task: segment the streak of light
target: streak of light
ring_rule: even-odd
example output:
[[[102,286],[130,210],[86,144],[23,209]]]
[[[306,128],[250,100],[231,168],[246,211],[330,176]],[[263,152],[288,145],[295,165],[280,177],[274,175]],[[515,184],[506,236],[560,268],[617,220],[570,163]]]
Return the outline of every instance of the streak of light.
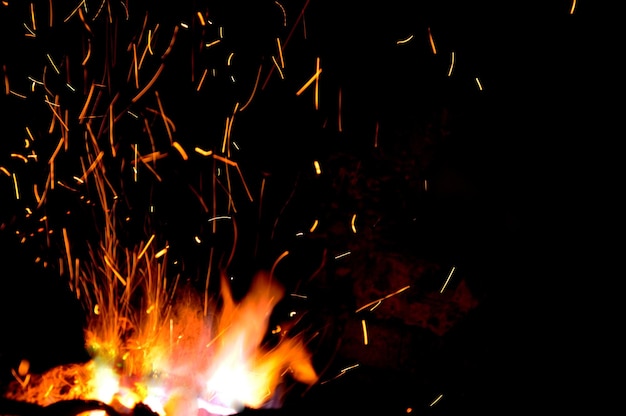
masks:
[[[352,252],[349,251],[345,252],[334,257],[335,260],[345,257],[351,254],[351,253]]]
[[[105,252],[104,256],[104,260],[106,265],[113,273],[120,282],[122,285],[126,286],[128,282],[124,278],[117,270],[111,262],[108,255]]]
[[[89,34],[93,36],[94,35],[92,31],[85,18],[84,14],[83,9],[78,9],[78,11],[79,17],[84,26],[89,33]]]
[[[10,177],[12,176],[10,172],[4,167],[2,166],[0,166],[0,172],[4,173],[5,175]]]
[[[450,271],[446,279],[439,292],[441,293],[439,294],[443,293],[447,286],[452,276],[455,271],[455,266],[453,266]]]
[[[168,123],[169,118],[165,115],[165,112],[158,91],[155,91],[155,94],[157,101],[160,113],[163,119],[166,129],[167,134],[170,141],[170,144],[173,144],[172,130],[170,128],[170,123]]]
[[[201,244],[202,242],[202,241],[198,236],[194,236],[194,239],[197,244]]]
[[[437,51],[430,27],[428,27],[428,32],[429,40],[433,54],[436,55],[437,53]]]
[[[397,42],[395,43],[399,45],[407,43],[413,39],[414,37],[413,33],[406,38],[395,41]]]
[[[483,91],[483,87],[481,82],[479,78],[477,77],[476,76],[475,81],[476,83],[479,90],[479,91]]]
[[[279,64],[276,60],[276,59],[272,54],[272,60],[276,67],[279,72],[279,75],[281,79],[284,79],[284,74]]]
[[[284,251],[274,262],[271,268],[270,273],[270,277],[273,277],[275,274],[275,270],[278,265],[278,263],[282,260],[288,255],[289,255],[289,251]]]
[[[63,120],[54,107],[56,104],[52,103],[46,99],[46,101],[45,101],[49,106],[55,117],[61,124],[66,131],[70,130],[69,129],[67,125]],[[50,126],[53,127],[53,126],[54,125]],[[48,132],[51,133],[51,131]]]
[[[9,155],[11,156],[11,157],[20,159],[21,160],[25,163],[29,162],[28,161],[28,159],[24,156],[20,154],[13,153]]]
[[[161,64],[152,78],[136,96],[132,99],[131,100],[132,103],[136,103],[153,85],[156,81],[165,67],[165,63],[161,63]]]
[[[151,56],[154,54],[152,48],[152,41],[154,37],[154,35],[157,31],[159,27],[158,23],[155,27],[154,32],[150,29],[148,31],[148,37],[146,47],[142,56],[141,62],[143,62],[144,57],[145,59],[146,52],[150,54]]]
[[[183,29],[187,29],[189,28],[188,24],[184,22],[181,22],[179,23],[180,25]]]
[[[143,256],[152,242],[155,238],[155,234],[154,233],[146,243],[145,245],[138,255],[138,260],[140,260]]]
[[[450,64],[447,75],[449,78],[452,74],[455,63],[455,53],[453,50],[451,53],[451,57]]]
[[[286,27],[287,23],[287,20],[286,11],[284,7],[280,2],[277,1],[273,2],[281,9],[283,16],[283,27]]]
[[[134,182],[137,182],[138,180],[138,166],[137,168],[138,162],[138,145],[136,142],[134,149],[134,161],[133,170],[134,178]]]
[[[228,57],[227,60],[227,66],[231,66],[232,62],[232,58],[234,57],[234,52],[231,52]]]
[[[95,83],[92,83],[89,92],[79,116],[79,120],[82,121],[85,117],[89,104],[92,98],[95,87]]]
[[[174,141],[172,144],[174,148],[178,151],[183,159],[184,160],[188,160],[188,156],[185,150],[184,149],[178,142]]]
[[[104,155],[104,151],[100,151],[98,155],[97,155],[95,159],[86,171],[84,172],[79,181],[82,183],[86,178],[96,167],[100,162]]]
[[[196,152],[203,156],[210,156],[214,153],[213,152],[212,150],[204,150],[198,147],[195,147],[194,150]]]
[[[49,0],[49,23],[49,27],[52,28],[53,26],[53,13],[54,9],[53,7],[52,0]]]
[[[201,88],[204,82],[206,76],[208,72],[208,69],[204,69],[204,70],[196,88],[196,91],[200,91]]]
[[[313,232],[317,227],[319,225],[319,221],[316,219],[312,225],[309,229],[309,232]]]
[[[53,68],[57,74],[60,74],[60,72],[57,66],[50,55],[51,54],[46,54],[46,56],[51,64]]]
[[[30,8],[31,22],[33,30],[35,31],[37,30],[36,23],[35,13],[34,6],[34,5],[31,1],[30,6]]]
[[[319,175],[322,173],[321,168],[319,161],[316,160],[313,162],[316,174]]]
[[[73,280],[74,272],[74,270],[72,266],[72,261],[69,238],[68,239],[67,229],[63,226],[62,231],[66,254],[68,267],[70,278],[70,280]]]
[[[135,81],[135,88],[139,88],[138,64],[137,57],[136,44],[134,43],[132,44],[133,56],[133,69]]]
[[[85,0],[81,0],[79,4],[77,5],[75,9],[73,9],[69,15],[64,19],[64,23],[66,23],[74,14],[78,12],[81,7],[81,6],[86,5],[85,2]]]
[[[197,15],[198,19],[201,25],[201,26],[205,26],[206,24],[205,20],[201,12],[199,11],[198,10]]]
[[[576,0],[573,0],[571,6],[569,13],[571,15],[573,15],[576,7]]]
[[[285,64],[284,62],[283,49],[281,45],[280,38],[277,37],[276,39],[277,45],[277,49],[279,54],[280,62],[280,67],[283,68],[284,68]]]
[[[29,37],[33,37],[37,36],[35,34],[25,22],[24,21],[23,25],[25,29],[29,32],[26,36]]]
[[[328,382],[332,381],[344,375],[349,371],[359,367],[359,365],[358,363],[351,366],[346,367],[340,370],[340,372],[329,380],[322,381],[320,384],[324,384]]]
[[[297,96],[301,95],[304,90],[310,86],[313,82],[317,80],[323,69],[319,68],[311,78],[299,89],[296,93]]]
[[[9,95],[10,91],[10,84],[6,68],[6,65],[3,65],[2,67],[4,75],[4,79],[5,95]]]
[[[19,98],[25,99],[27,98],[26,95],[18,93],[12,90],[9,90],[9,93]]]
[[[205,43],[205,47],[208,48],[209,48],[221,42],[221,39],[217,39],[213,41],[208,43]]]
[[[17,177],[15,173],[12,173],[12,177],[14,185],[15,196],[16,200],[19,200],[20,198],[19,186]]]
[[[253,89],[250,96],[246,102],[243,106],[241,106],[239,111],[243,111],[251,102],[257,90],[260,77],[262,69],[262,65],[260,65],[258,71],[257,70],[257,75]]]
[[[227,219],[229,220],[233,218],[230,216],[217,216],[210,218],[206,221],[211,222],[219,220],[223,220]]]
[[[353,214],[351,221],[351,228],[353,232],[354,233],[356,234],[357,232],[355,223],[356,221],[357,215],[355,214]]]
[[[438,403],[443,397],[443,394],[441,394],[435,398],[429,405],[429,407],[431,407]]]
[[[357,313],[374,305],[378,306],[381,302],[404,291],[405,291],[410,288],[410,284],[394,292],[383,297],[373,301],[359,308],[354,312]]]
[[[318,75],[315,79],[315,92],[314,96],[315,104],[315,109],[318,110],[319,108],[319,75],[321,72],[320,63],[320,59],[318,56],[316,59],[316,72]]]
[[[368,337],[367,325],[365,320],[361,320],[362,329],[363,333],[363,341],[364,345],[368,345],[369,342]]]
[[[168,245],[155,254],[155,258],[157,259],[161,257],[166,254],[169,248],[169,245]]]

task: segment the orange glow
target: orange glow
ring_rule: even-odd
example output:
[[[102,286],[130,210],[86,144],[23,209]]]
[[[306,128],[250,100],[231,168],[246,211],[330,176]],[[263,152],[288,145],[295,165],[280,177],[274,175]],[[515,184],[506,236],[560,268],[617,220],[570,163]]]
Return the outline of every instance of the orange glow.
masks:
[[[162,416],[195,415],[202,407],[211,413],[234,414],[247,408],[262,408],[273,396],[286,373],[299,383],[314,384],[318,378],[303,340],[299,336],[289,337],[282,331],[275,334],[279,339],[272,348],[264,346],[272,310],[284,296],[284,288],[267,272],[258,272],[245,297],[237,302],[233,296],[226,275],[222,273],[220,301],[214,304],[214,314],[202,314],[201,298],[185,291],[182,301],[171,304],[168,300],[177,286],[167,287],[161,276],[153,282],[133,282],[143,290],[144,309],[128,311],[131,281],[137,276],[128,276],[122,297],[115,296],[107,289],[93,293],[98,302],[90,309],[95,312],[90,317],[86,331],[86,345],[93,358],[86,363],[56,367],[39,376],[29,374],[24,364],[14,375],[15,381],[9,397],[46,405],[65,399],[95,399],[111,405],[122,413],[142,402]],[[148,243],[140,253],[150,252],[146,267],[153,267],[156,256]]]

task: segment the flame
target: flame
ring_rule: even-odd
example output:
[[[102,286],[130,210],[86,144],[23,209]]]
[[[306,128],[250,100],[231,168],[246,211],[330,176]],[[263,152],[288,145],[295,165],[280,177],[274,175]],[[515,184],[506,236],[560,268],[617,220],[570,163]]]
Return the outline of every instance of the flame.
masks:
[[[246,408],[261,408],[277,397],[278,388],[288,374],[297,382],[314,384],[318,378],[303,338],[297,335],[293,337],[279,332],[279,338],[270,345],[266,340],[272,311],[284,295],[284,288],[267,272],[258,272],[245,297],[239,301],[234,300],[227,277],[222,273],[220,299],[214,304],[214,314],[209,317],[203,316],[200,299],[189,292],[172,310],[166,322],[157,322],[153,319],[143,319],[143,327],[135,327],[128,317],[118,321],[122,330],[114,331],[111,317],[120,316],[119,311],[106,308],[90,319],[86,333],[86,344],[93,358],[86,363],[54,368],[25,386],[15,387],[9,397],[46,405],[65,399],[93,399],[109,404],[124,414],[141,402],[162,416],[196,416],[201,408],[212,415],[237,413]],[[142,315],[157,315],[153,308],[148,308]]]

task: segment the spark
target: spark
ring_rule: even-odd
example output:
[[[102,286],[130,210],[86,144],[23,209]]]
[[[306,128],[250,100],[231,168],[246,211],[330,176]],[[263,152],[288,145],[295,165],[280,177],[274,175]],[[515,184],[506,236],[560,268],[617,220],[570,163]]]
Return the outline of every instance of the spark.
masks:
[[[455,271],[455,266],[453,266],[450,271],[445,281],[440,290],[440,294],[442,294],[447,286],[452,276]]]
[[[28,25],[24,22],[23,25],[28,32],[30,33],[25,36],[32,37],[36,37],[35,32],[32,31]]]
[[[9,155],[14,158],[17,158],[21,160],[25,163],[29,162],[28,161],[28,159],[24,156],[20,154],[11,153],[13,154]]]
[[[166,254],[169,249],[169,245],[168,245],[155,254],[155,258],[157,259],[161,257]]]
[[[279,64],[276,60],[276,59],[272,54],[272,60],[275,65],[275,66],[279,72],[279,75],[281,79],[284,79],[284,75],[282,70]]]
[[[208,222],[211,222],[219,220],[224,220],[228,219],[229,220],[233,218],[230,216],[216,216],[209,219],[208,218]]]
[[[227,66],[231,66],[232,62],[232,58],[234,57],[234,52],[231,52],[228,57],[227,60]]]
[[[319,221],[316,219],[312,225],[309,229],[309,232],[313,232],[317,227],[319,225]]]
[[[138,255],[138,260],[140,260],[144,255],[150,245],[155,238],[155,234],[153,234],[147,242],[143,248]]]
[[[428,27],[428,32],[429,40],[433,54],[436,55],[437,53],[437,51],[430,27]]]
[[[286,11],[284,7],[280,2],[277,1],[273,2],[281,9],[283,16],[283,27],[286,27],[287,23],[287,20]]]
[[[368,336],[367,325],[365,320],[361,320],[362,329],[363,333],[363,341],[364,345],[368,345]]]
[[[213,41],[208,43],[205,43],[205,47],[208,48],[209,48],[221,42],[221,39],[217,39]]]
[[[257,75],[253,89],[250,96],[246,102],[242,107],[241,105],[240,111],[242,111],[249,105],[253,98],[256,92],[260,78],[261,73],[262,69],[262,65],[260,65],[258,71],[257,70]]]
[[[35,31],[37,30],[36,23],[35,12],[33,3],[30,3],[30,5],[31,21],[33,30]]]
[[[206,157],[213,155],[213,151],[211,150],[207,150],[209,151],[199,148],[200,147],[195,147],[194,150],[196,152],[203,156],[208,156]]]
[[[0,166],[0,172],[3,172],[6,176],[10,177],[12,176],[10,172],[4,167],[2,166]]]
[[[316,174],[319,175],[322,173],[321,168],[319,161],[316,160],[313,162]]]
[[[412,40],[414,37],[413,33],[406,38],[402,39],[396,41],[396,44],[401,45],[401,44],[405,44]]]
[[[351,253],[352,252],[349,251],[345,252],[334,257],[335,260],[345,257],[351,254]]]
[[[318,67],[317,70],[313,76],[296,92],[297,97],[298,96],[302,94],[304,90],[309,87],[312,83],[318,79],[323,69]],[[319,57],[318,59],[318,66],[319,64]]]
[[[92,98],[95,87],[95,83],[92,83],[89,92],[79,116],[79,120],[83,120],[84,119],[86,115],[87,109]]]
[[[206,24],[205,20],[201,12],[199,10],[197,13],[198,19],[201,25],[201,26],[205,26]]]
[[[569,14],[572,15],[573,15],[576,7],[576,0],[572,0],[571,8],[570,9]]]
[[[481,91],[483,90],[483,87],[479,78],[477,77],[476,76],[475,81],[480,92]]]
[[[429,407],[431,407],[438,403],[443,397],[443,394],[441,394],[435,398],[429,405]]]
[[[455,53],[453,50],[451,53],[451,57],[450,64],[447,75],[449,78],[452,74],[455,63]]]
[[[131,101],[132,103],[136,103],[153,85],[156,81],[165,67],[165,63],[161,63],[161,64],[152,78],[144,87]]]
[[[359,308],[354,312],[357,313],[371,306],[375,305],[375,308],[385,300],[389,298],[405,291],[410,288],[410,284],[394,292],[383,297],[373,301]]]
[[[357,214],[353,214],[351,221],[351,228],[353,232],[354,233],[356,234],[357,232],[355,222],[356,222]]]
[[[208,71],[208,69],[204,69],[203,73],[202,74],[201,78],[196,88],[196,91],[200,91],[201,88],[203,84]]]
[[[324,384],[329,382],[335,380],[344,375],[349,371],[359,367],[359,365],[358,363],[351,366],[346,367],[340,370],[340,372],[329,380],[322,381],[320,384]]]
[[[15,195],[16,199],[18,200],[20,199],[20,195],[18,181],[17,177],[15,173],[12,173],[12,177],[14,185]]]
[[[283,49],[281,45],[280,38],[277,37],[276,39],[277,45],[277,49],[279,54],[280,62],[280,67],[283,68],[284,68],[285,64],[284,62]]]
[[[12,90],[9,90],[9,93],[19,98],[26,99],[27,97],[26,95],[18,93]]]
[[[184,149],[178,142],[174,141],[172,144],[174,148],[178,151],[183,159],[184,160],[188,160],[188,156],[185,150]]]

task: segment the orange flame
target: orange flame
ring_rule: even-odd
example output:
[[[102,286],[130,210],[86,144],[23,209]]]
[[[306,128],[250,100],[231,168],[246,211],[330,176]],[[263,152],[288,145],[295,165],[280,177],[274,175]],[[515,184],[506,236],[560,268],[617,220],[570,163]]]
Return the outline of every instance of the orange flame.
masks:
[[[13,398],[47,405],[63,399],[96,399],[126,412],[141,402],[163,416],[196,416],[201,408],[212,414],[235,414],[247,408],[262,408],[275,398],[277,388],[288,373],[295,381],[311,385],[317,381],[318,377],[303,339],[297,336],[289,337],[283,333],[272,348],[264,345],[272,311],[284,295],[284,288],[267,272],[259,272],[246,295],[239,303],[234,298],[224,273],[221,280],[221,306],[216,306],[212,321],[203,316],[200,299],[189,292],[184,301],[176,304],[168,322],[159,323],[149,319],[145,320],[144,327],[158,325],[156,332],[150,328],[124,328],[122,339],[111,337],[113,333],[100,319],[110,319],[101,311],[88,325],[86,343],[94,358],[87,363],[56,368],[35,379],[27,386],[14,386]],[[151,309],[146,309],[145,314],[156,313]]]

